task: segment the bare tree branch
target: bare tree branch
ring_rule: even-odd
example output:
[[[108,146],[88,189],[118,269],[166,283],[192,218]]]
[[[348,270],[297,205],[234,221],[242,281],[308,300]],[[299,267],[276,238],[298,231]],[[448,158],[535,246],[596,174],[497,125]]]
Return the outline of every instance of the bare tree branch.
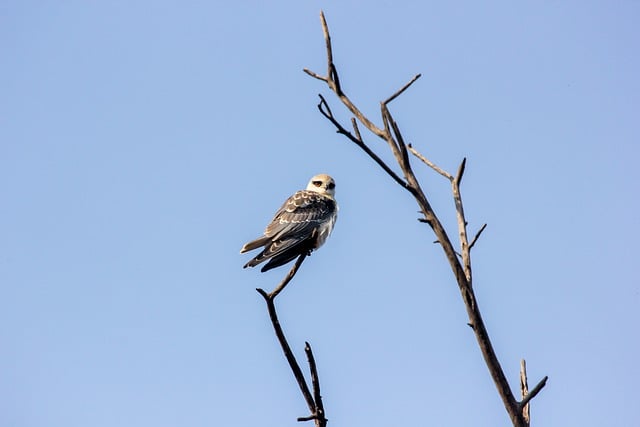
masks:
[[[385,103],[385,111],[389,119],[395,140],[397,140],[397,145],[399,149],[400,158],[399,162],[403,170],[410,170],[410,160],[408,154],[407,146],[405,143],[400,130],[395,120],[387,108]]]
[[[428,159],[421,154],[409,143],[408,148],[411,153],[435,171],[449,180],[451,181],[455,178],[452,175],[440,168]]]
[[[385,139],[388,145],[398,164],[402,167],[403,160],[400,147],[397,141],[393,137],[391,131],[393,120],[389,111],[384,103],[381,103],[381,115],[383,120],[385,136],[384,140]],[[405,174],[405,179],[407,178]]]
[[[353,125],[357,132],[357,137],[356,137],[344,128],[334,117],[324,97],[319,94],[321,100],[317,107],[321,114],[331,122],[336,127],[337,132],[344,135],[362,149],[390,176],[400,185],[405,188],[407,187],[406,182],[401,178],[379,157],[364,143],[361,137],[355,121],[352,120]]]
[[[309,408],[311,416],[298,418],[299,421],[303,421],[314,420],[316,427],[325,427],[327,421],[324,415],[324,408],[320,397],[319,381],[317,377],[317,371],[311,349],[308,343],[306,343],[305,351],[310,365],[314,394],[311,394],[309,387],[300,367],[290,347],[280,324],[275,306],[275,298],[293,278],[304,260],[307,256],[307,253],[303,253],[298,258],[288,273],[280,284],[270,294],[260,288],[255,289],[264,298],[273,328],[289,365],[299,386],[301,392]],[[318,397],[318,400],[314,399],[314,395]]]
[[[519,404],[521,407],[529,404],[530,400],[531,400],[537,396],[537,395],[542,389],[545,386],[548,379],[548,375],[542,378],[542,379],[522,400]]]
[[[366,117],[346,95],[338,80],[338,72],[334,63],[330,35],[324,15],[321,11],[321,22],[327,53],[327,76],[321,76],[307,69],[303,71],[317,79],[324,81],[348,110],[355,116],[352,120],[355,136],[346,130],[334,117],[325,99],[320,94],[321,102],[318,107],[323,116],[329,120],[336,128],[338,133],[342,134],[357,145],[402,187],[413,195],[423,216],[420,220],[430,225],[447,258],[461,293],[469,320],[469,325],[473,331],[486,364],[513,425],[519,427],[526,425],[519,403],[515,398],[493,348],[486,328],[480,313],[472,285],[472,276],[470,250],[486,226],[483,226],[470,243],[468,241],[465,216],[460,187],[466,164],[466,158],[461,162],[455,177],[430,161],[410,145],[405,144],[399,128],[386,105],[394,100],[419,78],[419,74],[381,104],[382,130]],[[456,211],[459,238],[461,249],[460,256],[453,246],[447,233],[416,178],[409,160],[408,151],[451,182]],[[386,141],[404,176],[403,180],[364,143],[356,124],[356,119],[373,134]],[[533,392],[524,399],[531,400]],[[536,393],[544,386],[545,378]]]
[[[460,183],[465,170],[466,158],[464,158],[459,167],[455,179],[451,182],[454,201],[456,209],[456,213],[458,225],[459,239],[461,247],[462,259],[463,267],[467,281],[467,285],[471,288],[472,284],[471,259],[466,228],[467,222],[465,216],[462,198],[460,191]]]
[[[287,341],[278,319],[274,303],[274,299],[268,296],[268,294],[261,289],[256,290],[262,295],[266,302],[269,314],[274,330],[283,350],[286,358],[291,368],[305,400],[311,411],[314,412],[315,404],[301,369]]]
[[[455,183],[459,188],[461,180],[465,170],[466,164],[466,156],[461,163],[458,169],[455,180]]]
[[[339,84],[339,80],[337,70],[334,64],[330,36],[324,13],[321,11],[320,16],[325,42],[327,54],[327,67],[328,71],[326,77],[321,78],[315,73],[306,69],[303,70],[308,74],[315,76],[321,80],[326,81],[331,90],[338,96],[343,103],[360,122],[368,129],[377,136],[382,137],[383,135],[383,131],[366,118],[343,92]]]
[[[315,415],[318,419],[322,420],[327,421],[324,417],[324,409],[320,389],[319,377],[318,374],[315,359],[312,352],[310,344],[307,342],[305,342],[305,351],[310,369],[313,391],[313,395],[315,403],[316,410],[315,411]]]
[[[328,82],[328,79],[325,77],[319,75],[305,68],[303,71],[312,77],[325,82]]]
[[[520,368],[520,380],[521,398],[524,399],[528,394],[528,385],[526,367],[526,363],[525,359],[521,359]],[[530,408],[527,402],[524,406],[521,401],[520,406],[522,411],[522,415],[523,419],[528,427],[530,424]]]
[[[274,299],[287,285],[293,278],[297,272],[302,263],[308,255],[308,252],[305,252],[298,257],[295,263],[289,272],[278,286],[269,294],[269,298]]]
[[[413,84],[417,79],[421,77],[421,74],[416,74],[411,80],[395,93],[382,103],[385,104],[385,105],[389,103],[399,96],[401,94]]]
[[[486,222],[479,230],[474,237],[469,245],[469,250],[471,250],[480,236],[487,226]]]
[[[335,76],[336,71],[335,70],[332,51],[332,45],[330,36],[325,18],[322,12],[320,16],[326,47],[327,57],[327,77],[333,80]],[[335,89],[339,93],[339,83]]]
[[[362,143],[363,142],[362,139],[359,129],[357,125],[357,122],[354,117],[351,120],[353,129],[355,134],[356,139]]]

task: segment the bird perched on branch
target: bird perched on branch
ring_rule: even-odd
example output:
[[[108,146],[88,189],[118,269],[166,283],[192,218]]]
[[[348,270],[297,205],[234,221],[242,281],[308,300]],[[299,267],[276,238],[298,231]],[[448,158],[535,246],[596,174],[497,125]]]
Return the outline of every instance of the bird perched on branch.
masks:
[[[242,247],[240,254],[262,247],[263,249],[260,253],[244,265],[244,268],[256,266],[265,261],[270,260],[261,268],[262,272],[281,266],[291,261],[304,253],[309,253],[318,248],[324,243],[330,234],[337,219],[338,207],[334,198],[335,190],[335,182],[329,175],[321,174],[312,177],[305,190],[298,191],[287,199],[266,228],[263,236],[247,243]]]

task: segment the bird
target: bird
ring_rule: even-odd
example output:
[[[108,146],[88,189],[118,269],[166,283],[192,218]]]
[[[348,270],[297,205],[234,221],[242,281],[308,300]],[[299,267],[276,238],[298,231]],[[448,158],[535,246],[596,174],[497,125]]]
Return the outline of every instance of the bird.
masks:
[[[261,273],[286,264],[302,254],[309,254],[323,245],[333,230],[338,215],[338,205],[334,197],[335,193],[335,181],[331,176],[324,174],[318,174],[311,178],[305,190],[298,191],[289,197],[275,214],[273,218],[264,231],[264,235],[245,244],[239,252],[244,253],[263,247],[261,252],[245,264],[243,268],[256,266],[268,260],[266,264],[261,268]]]

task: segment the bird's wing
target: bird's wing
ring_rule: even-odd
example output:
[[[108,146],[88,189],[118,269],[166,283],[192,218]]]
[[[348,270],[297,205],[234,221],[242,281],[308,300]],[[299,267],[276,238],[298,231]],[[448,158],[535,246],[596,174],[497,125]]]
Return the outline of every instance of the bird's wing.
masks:
[[[245,245],[242,252],[263,246],[263,250],[255,257],[245,264],[245,267],[253,267],[267,260],[270,260],[260,271],[266,271],[272,268],[285,264],[301,254],[314,249],[318,246],[318,238],[322,242],[330,232],[337,213],[337,205],[334,199],[312,191],[303,190],[297,192],[288,199],[276,213],[273,219],[266,229],[263,237]]]
[[[284,240],[294,240],[304,239],[311,236],[311,233],[320,225],[330,220],[337,208],[333,199],[311,191],[303,190],[297,192],[288,199],[276,213],[271,223],[267,226],[264,235],[270,237],[273,241]]]
[[[240,252],[245,252],[264,245],[264,248],[258,255],[245,264],[245,267],[253,267],[270,258],[270,262],[262,269],[262,272],[286,263],[304,252],[315,249],[316,240],[323,229],[330,223],[329,230],[335,218],[337,210],[337,204],[332,198],[312,191],[302,190],[289,197],[275,215],[271,223],[267,226],[263,237],[246,244]]]
[[[269,258],[269,262],[260,270],[263,272],[278,267],[287,263],[304,253],[308,253],[312,250],[315,237],[315,233],[312,233],[312,236],[308,238],[302,238],[294,240],[290,239],[274,242],[267,248],[262,253],[260,258],[256,257],[255,261],[261,262]]]
[[[313,249],[312,245],[308,241],[317,238],[319,227],[330,221],[337,209],[335,201],[331,198],[319,194],[315,192],[303,190],[297,192],[288,199],[276,213],[273,219],[266,229],[264,235],[270,239],[266,244],[264,250],[247,264],[255,265],[267,259],[277,257],[286,253],[288,257]]]

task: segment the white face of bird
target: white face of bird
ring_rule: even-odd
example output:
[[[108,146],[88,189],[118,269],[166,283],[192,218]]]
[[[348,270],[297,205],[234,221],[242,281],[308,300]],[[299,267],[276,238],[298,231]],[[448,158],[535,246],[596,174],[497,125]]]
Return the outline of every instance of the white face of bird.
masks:
[[[319,174],[312,177],[307,186],[306,191],[312,191],[326,195],[334,198],[335,190],[335,182],[333,178],[328,175],[324,174]]]

